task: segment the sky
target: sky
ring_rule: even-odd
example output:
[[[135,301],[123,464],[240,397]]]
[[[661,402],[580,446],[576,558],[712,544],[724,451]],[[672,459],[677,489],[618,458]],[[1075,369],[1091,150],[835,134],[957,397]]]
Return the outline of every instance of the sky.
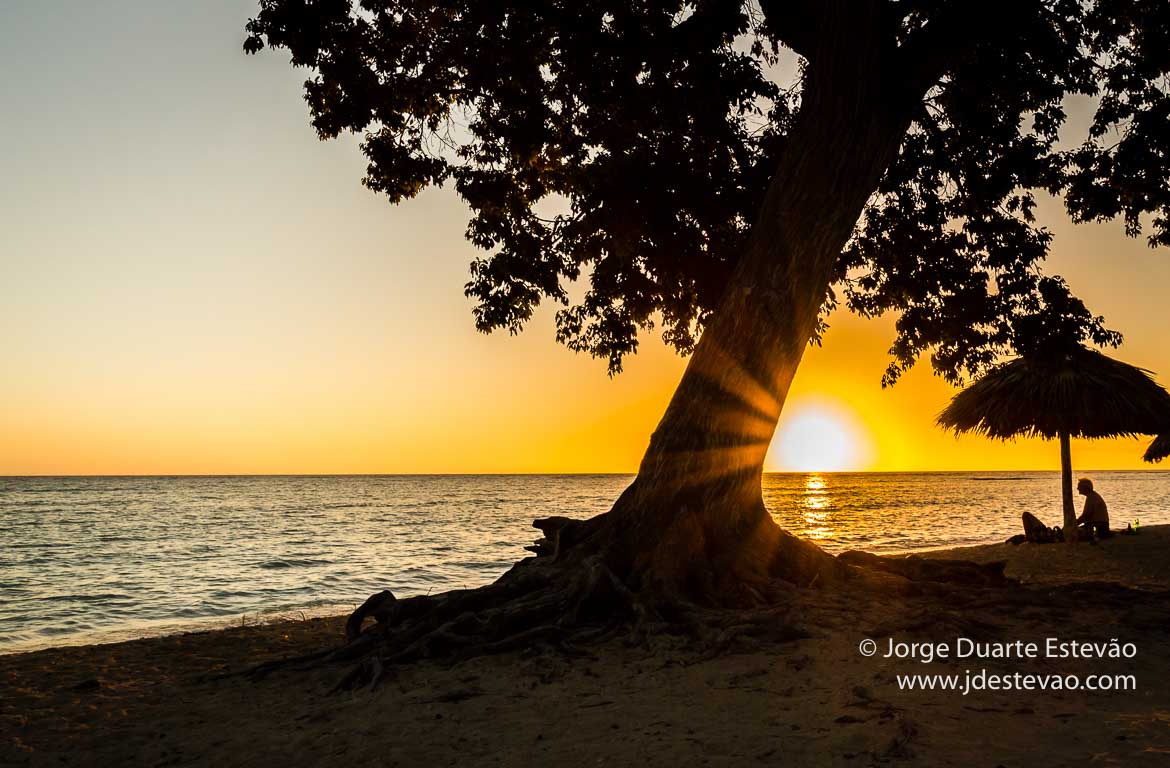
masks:
[[[256,9],[250,0],[114,0],[98,4],[42,0],[5,0],[0,6],[0,380],[0,475],[85,474],[633,472],[686,363],[650,334],[620,377],[607,378],[604,364],[555,344],[551,308],[543,308],[519,337],[478,335],[463,288],[475,250],[462,238],[468,211],[452,190],[431,190],[397,208],[360,186],[365,164],[354,139],[318,142],[300,94],[305,72],[292,70],[284,53],[242,54],[243,25]],[[768,460],[768,470],[1017,470],[1058,468],[1058,446],[1040,441],[999,442],[942,433],[932,422],[954,391],[921,364],[892,390],[878,384],[893,335],[893,319],[863,320],[838,311],[822,348],[809,349],[797,377]],[[1117,357],[1170,377],[1170,345],[1164,344],[1170,253],[1124,237],[1118,223],[1071,226],[1055,201],[1045,201],[1039,214],[1057,235],[1047,271],[1067,277],[1078,294],[1127,338]],[[1139,469],[1143,440],[1074,442],[1075,468]]]

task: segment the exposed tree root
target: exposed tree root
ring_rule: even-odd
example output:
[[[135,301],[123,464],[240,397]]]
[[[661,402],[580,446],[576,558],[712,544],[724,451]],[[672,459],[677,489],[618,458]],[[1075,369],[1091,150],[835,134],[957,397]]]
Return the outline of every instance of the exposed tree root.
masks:
[[[962,584],[972,586],[1002,586],[1008,583],[1004,571],[1006,563],[1001,562],[982,564],[965,561],[928,559],[916,556],[891,557],[850,550],[838,556],[839,560],[855,567],[897,575],[911,581]]]
[[[280,669],[304,669],[343,663],[350,664],[333,691],[377,686],[392,666],[420,659],[439,658],[454,663],[477,656],[542,648],[573,656],[590,655],[581,648],[619,637],[652,649],[656,636],[671,635],[686,637],[697,650],[696,661],[707,660],[743,643],[790,640],[809,636],[791,607],[797,594],[809,588],[841,588],[856,591],[903,589],[912,584],[987,587],[1006,583],[1002,565],[983,566],[965,562],[883,557],[852,551],[835,559],[813,545],[774,528],[762,539],[771,554],[762,577],[741,577],[732,589],[708,579],[688,594],[670,582],[632,573],[629,559],[614,555],[613,536],[600,517],[585,521],[549,517],[533,523],[545,536],[528,549],[534,552],[489,586],[397,600],[389,590],[377,593],[355,610],[346,623],[346,643],[337,649],[260,665],[245,673],[256,678]]]

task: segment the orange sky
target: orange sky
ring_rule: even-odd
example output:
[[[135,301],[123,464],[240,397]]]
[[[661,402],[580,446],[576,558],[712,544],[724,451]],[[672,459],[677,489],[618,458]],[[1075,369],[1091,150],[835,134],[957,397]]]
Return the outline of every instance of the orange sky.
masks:
[[[396,209],[359,186],[364,165],[353,140],[320,144],[308,126],[297,74],[277,55],[246,59],[238,49],[252,2],[217,0],[198,10],[139,3],[53,14],[58,3],[16,3],[0,28],[0,65],[37,73],[37,80],[6,81],[4,141],[0,143],[0,342],[0,474],[486,472],[632,472],[684,365],[653,336],[617,379],[607,379],[603,363],[573,354],[552,342],[551,311],[541,311],[521,337],[477,335],[462,291],[473,250],[462,238],[467,213],[451,191],[431,191]],[[1051,469],[1058,466],[1056,445],[1035,441],[1004,444],[943,434],[931,422],[953,391],[921,366],[891,391],[878,387],[892,324],[838,314],[822,348],[808,351],[780,427],[820,414],[853,435],[849,468],[878,470]],[[1163,342],[1170,255],[1122,237],[1118,223],[1071,227],[1050,203],[1041,211],[1058,235],[1048,271],[1064,275],[1083,298],[1128,338],[1116,356],[1170,376],[1170,349]],[[1140,468],[1141,441],[1074,444],[1074,465],[1083,468]],[[770,469],[794,468],[779,448],[770,455]]]

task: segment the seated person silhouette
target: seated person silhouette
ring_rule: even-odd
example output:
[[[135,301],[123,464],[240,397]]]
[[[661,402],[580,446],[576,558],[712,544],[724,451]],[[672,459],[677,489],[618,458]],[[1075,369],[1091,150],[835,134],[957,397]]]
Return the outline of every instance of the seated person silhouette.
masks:
[[[1106,502],[1103,498],[1094,488],[1091,480],[1084,478],[1078,482],[1077,488],[1078,492],[1086,497],[1083,512],[1077,520],[1078,531],[1083,537],[1100,539],[1110,536],[1108,511]]]

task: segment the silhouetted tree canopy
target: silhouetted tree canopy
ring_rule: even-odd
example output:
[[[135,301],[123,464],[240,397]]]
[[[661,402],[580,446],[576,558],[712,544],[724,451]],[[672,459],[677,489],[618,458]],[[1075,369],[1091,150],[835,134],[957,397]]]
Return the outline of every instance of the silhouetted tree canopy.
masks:
[[[740,2],[505,0],[262,0],[244,49],[284,48],[312,74],[304,86],[314,125],[322,139],[357,132],[369,162],[365,184],[399,203],[429,186],[451,182],[473,211],[466,236],[486,253],[472,263],[466,293],[474,299],[477,328],[517,332],[546,297],[564,305],[556,317],[559,341],[607,360],[613,372],[637,346],[637,333],[660,322],[665,340],[686,354],[718,301],[759,207],[801,101],[801,74],[810,23],[833,23],[834,4],[816,0]],[[1146,235],[1151,246],[1170,243],[1170,5],[1166,0],[1057,0],[1002,2],[890,0],[881,6],[890,46],[912,75],[946,52],[944,74],[928,89],[894,164],[890,165],[839,261],[837,291],[825,299],[830,308],[839,298],[861,315],[900,312],[887,384],[923,355],[950,381],[977,374],[1008,350],[1027,351],[1053,342],[1114,344],[1120,340],[1057,279],[1039,273],[1052,238],[1033,218],[1037,194],[1058,195],[1075,222],[1122,218],[1129,236]],[[1086,135],[1071,136],[1064,111],[1068,98],[1091,96],[1097,108]],[[587,274],[584,298],[571,300],[567,285]],[[778,73],[795,63],[797,74],[790,87]]]

